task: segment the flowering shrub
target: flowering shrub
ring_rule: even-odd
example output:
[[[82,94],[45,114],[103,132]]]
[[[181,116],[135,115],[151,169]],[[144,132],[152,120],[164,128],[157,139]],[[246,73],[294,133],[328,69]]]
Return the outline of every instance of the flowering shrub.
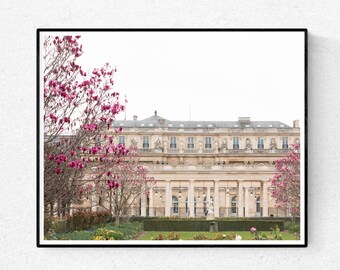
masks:
[[[124,238],[124,234],[121,232],[113,230],[109,230],[105,228],[100,228],[94,232],[93,237],[92,236],[91,240],[123,240]]]
[[[226,234],[217,234],[213,240],[235,240],[236,238],[236,233],[230,233]]]
[[[269,236],[268,236],[265,234],[257,231],[255,227],[252,227],[250,230],[252,236],[251,240],[282,240],[282,236],[280,233],[280,229],[277,225],[275,228],[271,228],[271,232]]]
[[[98,225],[104,224],[108,222],[109,214],[111,214],[107,211],[103,212],[78,212],[67,218],[66,225],[66,229],[67,231],[84,230],[92,227]]]
[[[203,234],[196,234],[198,235],[194,235],[191,240],[212,240]]]
[[[67,233],[60,233],[50,232],[44,235],[46,240],[126,240],[135,238],[142,230],[142,224],[138,222],[131,222],[133,223],[123,224],[116,226],[113,224],[106,224],[105,227],[71,232]]]
[[[173,232],[167,235],[160,234],[156,237],[151,239],[152,240],[180,240],[180,238],[179,234],[176,234]]]

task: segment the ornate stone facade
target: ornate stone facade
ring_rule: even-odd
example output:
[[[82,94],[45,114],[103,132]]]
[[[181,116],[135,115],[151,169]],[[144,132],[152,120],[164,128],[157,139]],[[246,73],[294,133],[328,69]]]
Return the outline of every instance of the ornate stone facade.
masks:
[[[292,127],[277,121],[252,121],[247,117],[241,117],[236,121],[171,121],[158,116],[155,111],[155,115],[140,121],[136,117],[130,121],[115,121],[115,127],[123,127],[123,132],[118,136],[125,136],[124,141],[139,146],[141,153],[140,162],[149,168],[150,176],[155,177],[157,183],[135,206],[131,211],[133,215],[155,216],[203,217],[210,213],[217,217],[234,217],[280,216],[285,214],[274,207],[274,203],[272,199],[269,180],[274,174],[274,160],[284,157],[288,151],[289,144],[296,142],[300,137],[299,125],[297,119]]]

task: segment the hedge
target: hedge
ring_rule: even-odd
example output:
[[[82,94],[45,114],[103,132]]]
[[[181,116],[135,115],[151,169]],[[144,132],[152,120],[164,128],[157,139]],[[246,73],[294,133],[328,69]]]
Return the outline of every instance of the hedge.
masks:
[[[210,223],[211,221],[203,219],[179,219],[175,220],[169,219],[145,219],[143,222],[143,230],[146,231],[210,231]],[[268,220],[250,219],[224,220],[220,219],[214,221],[218,222],[218,227],[219,231],[249,231],[251,227],[255,227],[259,231],[269,231],[277,225],[278,225],[281,231],[284,230],[284,220]]]

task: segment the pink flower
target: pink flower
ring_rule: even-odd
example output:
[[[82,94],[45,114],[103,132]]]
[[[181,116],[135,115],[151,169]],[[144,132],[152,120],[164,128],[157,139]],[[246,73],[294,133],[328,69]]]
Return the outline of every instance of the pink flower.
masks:
[[[98,152],[98,148],[97,147],[93,147],[88,151],[93,154],[97,154]]]
[[[57,173],[55,174],[60,174],[61,173],[61,169],[58,167],[55,172]]]
[[[250,230],[251,233],[255,233],[256,232],[256,228],[254,227],[253,226]]]

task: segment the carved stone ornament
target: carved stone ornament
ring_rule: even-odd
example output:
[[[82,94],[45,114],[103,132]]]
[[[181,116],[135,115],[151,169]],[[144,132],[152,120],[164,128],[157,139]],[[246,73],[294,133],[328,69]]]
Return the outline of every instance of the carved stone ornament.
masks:
[[[133,137],[130,142],[131,142],[131,146],[134,147],[136,147],[138,143],[137,142]]]
[[[159,138],[158,138],[155,143],[155,149],[157,149],[161,148],[161,142]]]
[[[245,149],[248,150],[252,150],[252,146],[251,142],[249,138],[246,139]]]
[[[227,149],[227,139],[224,138],[222,141],[221,149],[222,148],[223,149]]]
[[[272,150],[276,150],[277,148],[277,144],[275,138],[272,138],[270,144],[270,149]]]

